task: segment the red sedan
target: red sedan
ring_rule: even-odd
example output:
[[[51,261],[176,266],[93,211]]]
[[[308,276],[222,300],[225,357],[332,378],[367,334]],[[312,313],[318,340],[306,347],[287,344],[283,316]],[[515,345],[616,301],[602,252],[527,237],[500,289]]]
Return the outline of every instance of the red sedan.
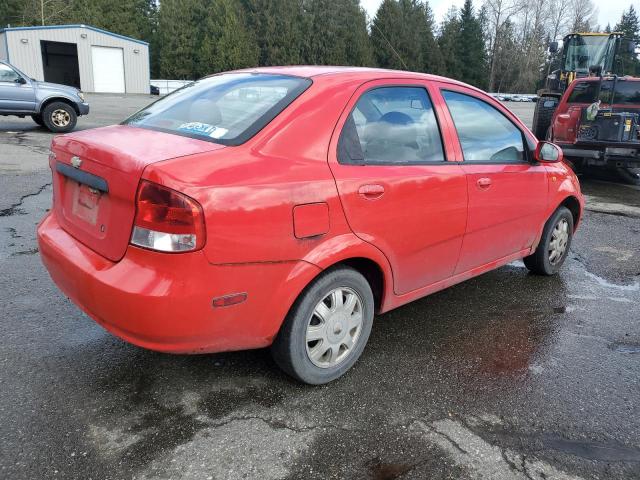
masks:
[[[37,228],[42,260],[59,288],[104,328],[131,343],[155,350],[178,353],[214,352],[271,346],[276,361],[289,375],[313,385],[338,378],[356,362],[367,342],[375,315],[521,258],[533,273],[554,275],[563,264],[584,205],[577,178],[562,161],[562,152],[553,144],[539,141],[510,111],[482,91],[450,79],[417,73],[355,68],[317,67],[257,68],[210,76],[195,82],[139,111],[120,125],[59,136],[53,140],[50,157],[54,189],[53,208]]]

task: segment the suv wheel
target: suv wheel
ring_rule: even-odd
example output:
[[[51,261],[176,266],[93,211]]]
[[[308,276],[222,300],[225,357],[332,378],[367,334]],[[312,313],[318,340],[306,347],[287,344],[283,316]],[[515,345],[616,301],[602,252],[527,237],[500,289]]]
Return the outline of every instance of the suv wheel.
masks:
[[[62,102],[52,102],[46,106],[42,114],[42,118],[45,126],[51,131],[55,133],[64,133],[73,130],[77,122],[77,115],[72,106]]]
[[[360,273],[350,268],[341,267],[327,271],[319,277],[302,293],[293,306],[271,348],[274,360],[286,373],[303,382],[310,384],[323,384],[338,378],[354,365],[360,356],[368,340],[372,325],[374,313],[374,299],[370,285]]]
[[[41,126],[44,126],[44,124],[42,116],[38,114],[33,114],[35,115],[31,115],[31,117],[35,123]]]
[[[568,254],[573,234],[573,217],[571,213],[567,208],[562,206],[557,209],[545,225],[540,242],[534,253],[523,259],[525,266],[534,273],[542,275],[553,275],[557,273],[562,266]]]

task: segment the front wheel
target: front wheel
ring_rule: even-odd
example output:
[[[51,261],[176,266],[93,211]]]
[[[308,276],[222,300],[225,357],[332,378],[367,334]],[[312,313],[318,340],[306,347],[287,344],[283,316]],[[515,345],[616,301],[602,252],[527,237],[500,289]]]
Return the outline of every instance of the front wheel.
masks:
[[[374,299],[370,285],[360,273],[350,268],[342,267],[327,271],[319,277],[302,293],[293,306],[271,348],[274,360],[285,372],[302,382],[310,384],[324,384],[338,378],[351,368],[361,355],[368,340],[372,325],[374,313]]]
[[[77,122],[77,115],[72,106],[62,102],[53,102],[46,106],[42,113],[42,118],[46,128],[55,133],[64,133],[73,130]]]
[[[534,253],[528,256],[523,259],[525,266],[534,273],[541,275],[555,275],[561,268],[568,254],[572,239],[574,226],[571,212],[566,207],[561,206],[554,213],[546,223],[538,246]]]
[[[535,107],[532,128],[534,135],[539,139],[544,139],[550,128],[553,115],[557,106],[557,100],[555,97],[543,96],[538,99]]]

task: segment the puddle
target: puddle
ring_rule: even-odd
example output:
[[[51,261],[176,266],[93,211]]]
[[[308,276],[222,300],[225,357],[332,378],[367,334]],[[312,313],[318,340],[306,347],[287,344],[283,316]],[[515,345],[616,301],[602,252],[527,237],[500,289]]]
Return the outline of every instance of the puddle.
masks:
[[[590,460],[598,461],[621,462],[640,462],[640,450],[622,445],[613,443],[607,443],[592,441],[576,441],[555,437],[546,436],[542,438],[544,446],[558,451]]]
[[[379,459],[370,467],[371,480],[390,480],[399,479],[413,468],[412,465],[397,463],[383,463]]]
[[[633,284],[621,285],[612,283],[597,275],[585,270],[584,273],[585,275],[594,280],[602,287],[616,289],[626,291],[640,291],[640,284],[637,280]]]
[[[640,354],[640,344],[636,344],[619,342],[615,342],[609,345],[609,347],[612,350],[620,353],[631,354]]]

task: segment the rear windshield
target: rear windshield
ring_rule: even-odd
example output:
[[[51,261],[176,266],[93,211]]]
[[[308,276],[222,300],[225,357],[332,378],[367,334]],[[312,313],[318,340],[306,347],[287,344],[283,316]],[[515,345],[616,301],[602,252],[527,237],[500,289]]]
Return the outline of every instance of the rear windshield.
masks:
[[[246,141],[259,131],[307,88],[312,82],[308,79],[284,75],[277,75],[257,73],[228,73],[208,77],[191,83],[159,100],[125,120],[123,124],[156,130],[229,145],[237,145]]]
[[[598,95],[598,86],[599,82],[595,81],[583,82],[577,82],[568,100],[569,103],[592,103],[599,99],[603,103],[610,104],[612,97],[612,90],[614,82],[611,80],[602,81],[602,86]],[[613,97],[613,103],[618,104],[633,104],[640,107],[640,82],[627,80],[617,79],[615,87],[615,93]]]

